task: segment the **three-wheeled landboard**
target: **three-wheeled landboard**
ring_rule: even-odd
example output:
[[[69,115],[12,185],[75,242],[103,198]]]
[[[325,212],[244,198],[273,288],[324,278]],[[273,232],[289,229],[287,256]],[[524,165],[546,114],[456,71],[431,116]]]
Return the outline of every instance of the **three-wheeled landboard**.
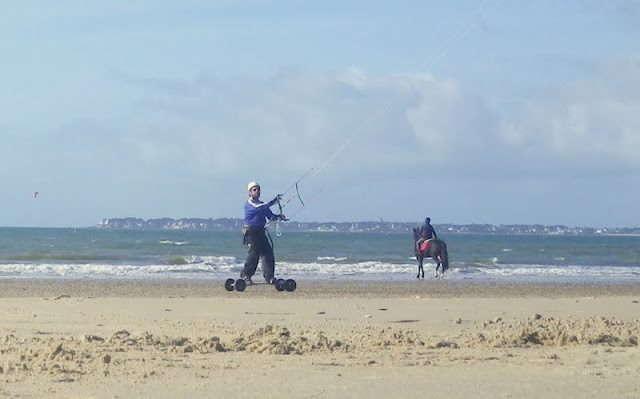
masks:
[[[225,289],[228,291],[232,291],[236,290],[240,292],[244,291],[247,287],[247,283],[242,279],[236,279],[230,278],[225,281]],[[277,291],[284,291],[293,292],[297,287],[295,280],[291,279],[278,279],[274,285]]]

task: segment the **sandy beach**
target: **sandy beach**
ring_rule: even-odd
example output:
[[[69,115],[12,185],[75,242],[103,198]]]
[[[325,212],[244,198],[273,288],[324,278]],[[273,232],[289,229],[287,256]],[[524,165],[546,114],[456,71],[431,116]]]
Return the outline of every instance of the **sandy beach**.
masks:
[[[381,282],[300,282],[295,293],[278,292],[270,285],[251,286],[243,293],[225,291],[221,282],[169,281],[29,280],[0,279],[0,398],[207,398],[230,397],[350,398],[499,397],[530,398],[633,398],[640,397],[640,285],[518,284],[433,281]]]

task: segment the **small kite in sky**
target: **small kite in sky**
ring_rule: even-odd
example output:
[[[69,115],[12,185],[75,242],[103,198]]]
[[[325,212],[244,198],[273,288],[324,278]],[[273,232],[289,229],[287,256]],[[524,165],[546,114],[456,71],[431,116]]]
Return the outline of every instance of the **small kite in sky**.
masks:
[[[35,191],[37,192],[34,192],[34,198],[38,198],[37,197],[39,193],[40,192]]]

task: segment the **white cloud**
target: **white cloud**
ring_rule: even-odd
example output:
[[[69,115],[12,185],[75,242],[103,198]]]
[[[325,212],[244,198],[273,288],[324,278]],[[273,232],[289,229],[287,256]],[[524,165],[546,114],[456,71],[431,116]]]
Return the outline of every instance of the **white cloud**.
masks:
[[[619,66],[607,68],[605,72],[593,80],[573,82],[531,99],[503,126],[503,136],[513,151],[517,152],[530,170],[544,170],[556,173],[580,174],[584,175],[600,171],[624,171],[640,167],[640,155],[634,150],[640,143],[640,98],[637,94],[640,89],[640,68],[628,68]],[[544,164],[545,168],[534,168],[534,164]]]
[[[451,175],[486,174],[535,175],[588,173],[602,168],[623,170],[640,166],[638,151],[640,120],[640,100],[636,94],[640,87],[628,87],[638,80],[639,68],[628,67],[622,75],[618,68],[599,80],[575,82],[529,98],[504,119],[482,98],[468,93],[458,82],[417,74],[373,76],[356,69],[333,72],[284,70],[272,77],[221,80],[201,77],[191,82],[144,81],[145,93],[131,115],[113,126],[113,149],[133,164],[178,169],[178,173],[217,177],[233,174],[246,175],[258,165],[267,162],[272,173],[294,175],[327,163],[342,175],[372,173],[401,173],[422,168],[437,168]],[[168,167],[168,159],[176,163]]]

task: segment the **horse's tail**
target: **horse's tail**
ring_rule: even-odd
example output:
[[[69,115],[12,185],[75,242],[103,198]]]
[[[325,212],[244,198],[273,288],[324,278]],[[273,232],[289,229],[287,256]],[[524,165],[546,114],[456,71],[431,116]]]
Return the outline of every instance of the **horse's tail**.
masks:
[[[443,272],[447,270],[449,268],[449,264],[448,253],[446,244],[443,240],[442,243],[442,250],[440,255],[442,262]]]

